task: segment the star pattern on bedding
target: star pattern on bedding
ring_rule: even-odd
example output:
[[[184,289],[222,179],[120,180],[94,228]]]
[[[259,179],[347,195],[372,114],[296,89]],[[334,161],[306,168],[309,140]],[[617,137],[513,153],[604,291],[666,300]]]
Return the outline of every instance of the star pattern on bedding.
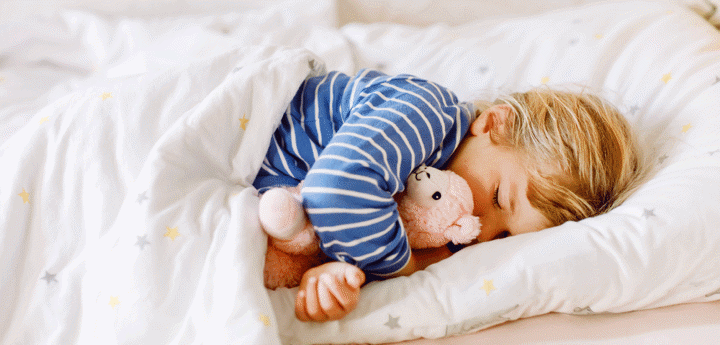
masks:
[[[110,296],[110,299],[108,303],[109,307],[110,305],[113,309],[120,304],[119,296]]]
[[[137,239],[135,245],[139,247],[141,251],[142,250],[143,250],[145,246],[150,244],[149,240],[148,242],[147,239],[147,235],[142,235],[144,236],[137,236]]]
[[[39,124],[41,125],[46,122],[48,122],[50,118],[49,116],[45,116],[40,119]]]
[[[598,40],[602,39],[604,36],[603,34],[599,33],[598,33],[594,35],[594,38]]]
[[[693,127],[692,124],[688,123],[689,124],[684,125],[682,131],[684,133],[686,133]]]
[[[100,96],[100,98],[103,100],[107,100],[105,99],[111,98],[113,97],[111,92],[103,92]]]
[[[259,317],[259,319],[264,325],[269,327],[271,324],[270,318],[268,315],[264,314],[260,314]]]
[[[384,324],[385,326],[391,329],[401,328],[399,324],[399,321],[400,317],[394,317],[390,314],[388,314],[388,321],[385,323]]]
[[[643,217],[647,219],[648,218],[653,217],[655,216],[654,209],[644,209],[643,213]]]
[[[44,276],[41,279],[46,281],[47,284],[49,284],[53,282],[57,282],[56,278],[56,274],[51,274],[47,271],[46,271]]]
[[[573,310],[573,313],[585,315],[590,314],[595,314],[595,312],[588,306],[587,306],[583,308],[577,307]]]
[[[542,77],[541,80],[540,79],[541,84],[545,85],[546,84],[550,81],[550,77],[546,76],[544,77]]]
[[[243,130],[243,131],[246,130],[248,121],[250,121],[251,120],[247,118],[246,119],[245,114],[243,114],[243,117],[237,120],[240,120],[240,128],[244,129]]]
[[[30,194],[23,188],[21,193],[17,194],[22,198],[24,204],[26,204],[29,202]]]
[[[635,115],[640,108],[638,105],[634,105],[630,107],[629,112],[631,115]]]
[[[489,296],[491,292],[492,291],[497,289],[494,287],[493,280],[483,280],[483,286],[480,288],[485,291],[487,296]]]
[[[241,129],[246,130],[247,122],[248,124],[249,119],[246,118],[246,114],[243,114],[243,117],[239,119],[240,123],[240,128],[243,128]]]
[[[6,79],[4,77],[0,77],[0,84],[5,82]]]
[[[178,227],[171,228],[170,226],[166,227],[166,231],[164,235],[162,236],[167,237],[174,241],[176,237],[180,236],[179,232],[178,231]]]
[[[667,73],[663,75],[661,79],[665,84],[668,84],[672,79],[672,75],[671,73]]]
[[[682,133],[686,133],[693,127],[692,124],[688,123],[688,124],[682,126]]]
[[[142,204],[144,201],[148,199],[148,197],[146,195],[147,192],[145,191],[139,194],[138,195],[136,201],[138,204]]]

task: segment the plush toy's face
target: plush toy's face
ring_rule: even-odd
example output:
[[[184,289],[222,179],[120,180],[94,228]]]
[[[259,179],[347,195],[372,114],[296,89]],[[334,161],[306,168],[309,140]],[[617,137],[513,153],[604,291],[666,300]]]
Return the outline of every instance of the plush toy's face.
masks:
[[[480,225],[479,218],[472,215],[473,205],[472,191],[466,181],[451,171],[444,171],[429,167],[423,166],[414,171],[408,178],[405,193],[399,197],[398,210],[406,229],[411,247],[416,248],[438,247],[450,241],[454,243],[468,243],[477,237],[480,232]]]
[[[424,166],[415,170],[409,177],[407,183],[407,196],[417,203],[418,206],[425,208],[432,208],[442,202],[449,187],[450,179],[447,173],[431,167]]]

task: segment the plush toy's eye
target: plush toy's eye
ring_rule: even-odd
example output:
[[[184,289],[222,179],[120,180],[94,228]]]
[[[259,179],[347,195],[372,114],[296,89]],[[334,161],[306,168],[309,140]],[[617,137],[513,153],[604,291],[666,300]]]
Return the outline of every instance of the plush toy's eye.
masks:
[[[442,194],[438,191],[436,191],[432,196],[433,199],[436,200],[440,200],[442,196]]]

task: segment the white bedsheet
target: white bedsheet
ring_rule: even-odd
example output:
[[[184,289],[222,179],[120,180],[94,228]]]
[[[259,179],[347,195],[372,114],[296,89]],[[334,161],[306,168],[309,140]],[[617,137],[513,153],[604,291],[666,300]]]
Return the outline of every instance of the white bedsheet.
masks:
[[[0,270],[0,343],[234,343],[383,342],[468,333],[506,321],[552,312],[581,314],[624,311],[719,299],[717,208],[718,178],[718,118],[717,31],[682,8],[655,2],[631,2],[551,13],[536,17],[480,21],[453,28],[442,25],[419,29],[392,24],[338,26],[338,1],[275,2],[268,7],[236,13],[160,18],[113,18],[70,10],[0,27],[0,170],[0,256],[7,263]],[[546,84],[562,87],[578,83],[601,91],[624,111],[641,133],[659,176],[617,212],[579,223],[470,248],[418,275],[367,285],[357,311],[341,322],[301,325],[292,316],[292,290],[282,289],[268,294],[260,285],[264,241],[255,220],[252,180],[270,133],[300,79],[321,69],[322,65],[351,74],[361,66],[417,74],[448,86],[465,99]]]

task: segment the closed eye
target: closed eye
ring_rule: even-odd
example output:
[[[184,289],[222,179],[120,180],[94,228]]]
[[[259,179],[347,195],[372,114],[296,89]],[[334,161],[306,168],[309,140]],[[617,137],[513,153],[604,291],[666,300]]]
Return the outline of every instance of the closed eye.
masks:
[[[494,194],[493,199],[493,203],[496,207],[501,208],[502,208],[499,203],[499,188],[496,188]]]

